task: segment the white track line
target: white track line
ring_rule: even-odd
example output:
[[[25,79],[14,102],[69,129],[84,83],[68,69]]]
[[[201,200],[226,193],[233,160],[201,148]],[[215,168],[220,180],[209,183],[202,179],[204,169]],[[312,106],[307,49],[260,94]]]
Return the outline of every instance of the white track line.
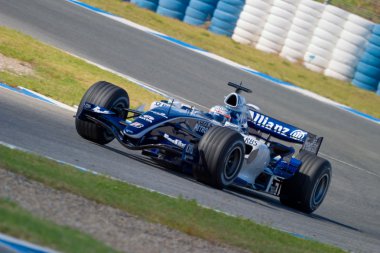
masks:
[[[4,234],[0,233],[0,246],[3,245],[7,246],[10,249],[12,249],[11,253],[12,252],[29,253],[27,252],[34,253],[58,253],[58,252],[48,248],[39,246],[26,241],[15,238]],[[21,245],[21,247],[26,248],[22,250],[20,249],[19,249]]]
[[[75,112],[78,110],[74,107],[72,107],[63,103],[53,99],[41,94],[31,90],[25,88],[20,86],[18,86],[19,89],[28,91],[29,92],[37,96],[41,97],[46,100],[49,101],[54,104],[60,107],[68,110],[74,112]]]
[[[368,170],[362,168],[352,164],[346,162],[338,159],[329,155],[325,154],[321,152],[318,153],[325,157],[335,161],[341,163],[345,165],[353,168],[354,169],[364,172],[373,176],[379,177],[380,179],[380,175],[377,174]]]

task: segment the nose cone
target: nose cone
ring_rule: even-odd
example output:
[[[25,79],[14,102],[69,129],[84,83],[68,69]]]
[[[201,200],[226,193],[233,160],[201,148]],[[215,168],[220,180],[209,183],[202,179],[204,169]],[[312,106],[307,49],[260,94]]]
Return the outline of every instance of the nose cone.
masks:
[[[139,135],[143,133],[148,129],[152,129],[156,125],[158,125],[163,122],[167,120],[168,120],[168,116],[165,114],[165,110],[161,108],[157,108],[155,109],[147,112],[143,114],[138,117],[130,124],[123,130],[126,135],[133,136]]]

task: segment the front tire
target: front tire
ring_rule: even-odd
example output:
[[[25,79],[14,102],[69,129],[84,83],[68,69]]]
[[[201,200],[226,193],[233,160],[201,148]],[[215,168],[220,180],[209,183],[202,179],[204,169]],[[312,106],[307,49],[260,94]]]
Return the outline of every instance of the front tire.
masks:
[[[110,142],[115,138],[113,134],[106,129],[102,127],[95,124],[95,123],[85,119],[82,119],[78,117],[83,110],[83,107],[86,102],[97,105],[112,111],[116,112],[119,117],[123,118],[126,116],[125,112],[122,108],[129,108],[129,97],[127,92],[123,89],[117,86],[105,81],[99,81],[91,86],[86,92],[83,97],[78,107],[77,116],[75,122],[77,133],[82,137],[86,139],[102,145],[106,144]]]
[[[307,151],[303,151],[296,157],[303,162],[299,171],[299,172],[291,178],[287,180],[285,180],[282,186],[280,194],[280,199],[281,203],[306,213],[312,213],[321,205],[327,193],[331,180],[332,169],[330,162]]]
[[[200,165],[194,169],[194,175],[196,179],[218,189],[222,189],[233,183],[239,173],[244,160],[245,148],[243,137],[236,131],[231,129],[218,126],[214,126],[206,132],[200,141],[198,147],[200,158]]]

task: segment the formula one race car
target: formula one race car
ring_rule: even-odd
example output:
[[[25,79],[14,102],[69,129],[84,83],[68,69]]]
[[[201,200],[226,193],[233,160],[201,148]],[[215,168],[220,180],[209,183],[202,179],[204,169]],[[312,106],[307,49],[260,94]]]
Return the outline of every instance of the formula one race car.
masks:
[[[224,106],[214,106],[206,113],[174,100],[163,100],[152,103],[150,110],[145,112],[129,108],[129,97],[125,90],[102,80],[90,87],[81,100],[75,122],[78,134],[84,138],[99,144],[107,144],[116,138],[124,147],[133,150],[142,150],[142,154],[173,165],[192,175],[199,181],[219,189],[233,185],[263,192],[278,196],[283,204],[308,213],[315,211],[321,204],[328,190],[331,179],[331,166],[328,161],[317,156],[323,138],[263,114],[257,106],[247,103],[241,92],[252,92],[247,87],[229,82],[228,85],[234,87],[235,91],[225,97]],[[294,147],[271,140],[274,138],[283,142],[303,145],[297,153]]]

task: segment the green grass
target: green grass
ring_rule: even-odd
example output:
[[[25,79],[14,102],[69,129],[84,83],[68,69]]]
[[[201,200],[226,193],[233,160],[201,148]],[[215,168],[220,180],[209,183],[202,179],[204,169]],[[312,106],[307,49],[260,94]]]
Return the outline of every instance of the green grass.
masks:
[[[22,209],[14,203],[6,199],[0,198],[0,232],[21,239],[37,244],[41,245],[64,252],[80,253],[89,252],[93,253],[97,252],[101,253],[106,252],[116,252],[116,251],[89,236],[78,231],[67,227],[57,225],[53,223],[34,216]]]
[[[220,242],[256,252],[298,252],[302,253],[313,252],[344,252],[339,249],[313,241],[300,239],[268,227],[256,224],[244,218],[233,217],[201,207],[193,200],[186,200],[182,198],[172,198],[105,177],[79,171],[71,167],[34,155],[0,146],[0,167],[9,170],[45,184],[53,188],[70,192],[100,203],[124,210],[132,214],[151,222],[160,223],[174,229],[214,242]]]
[[[119,0],[82,0],[84,2],[118,15],[137,23],[151,28],[206,50],[262,72],[291,83],[356,109],[374,116],[380,118],[380,97],[373,93],[356,87],[348,83],[336,80],[308,70],[299,63],[293,64],[276,55],[264,53],[249,46],[238,44],[231,39],[224,36],[219,36],[207,31],[205,28],[192,26],[176,20],[159,15],[126,2]]]
[[[380,23],[380,4],[379,0],[330,0],[329,3],[336,6],[355,14],[359,15],[376,23]],[[316,0],[323,3],[324,3],[324,0]]]
[[[62,51],[37,41],[30,37],[23,34],[0,26],[0,53],[6,56],[31,64],[34,73],[30,75],[21,75],[8,71],[0,71],[0,82],[6,83],[12,86],[23,86],[70,105],[78,105],[82,96],[89,86],[100,80],[105,80],[118,85],[126,89],[130,95],[131,103],[132,107],[136,107],[142,104],[149,104],[155,100],[161,99],[161,97],[146,90],[118,76],[87,63]]]

